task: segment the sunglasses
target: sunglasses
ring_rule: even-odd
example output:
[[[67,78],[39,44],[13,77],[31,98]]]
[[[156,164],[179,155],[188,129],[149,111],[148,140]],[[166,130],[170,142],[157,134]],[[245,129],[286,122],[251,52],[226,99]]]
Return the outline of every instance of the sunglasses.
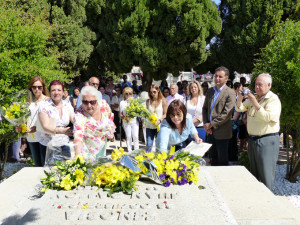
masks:
[[[96,85],[97,85],[98,87],[99,83],[91,83],[93,86]]]
[[[152,91],[149,93],[154,94],[158,93],[156,92],[158,91]]]
[[[92,104],[90,105],[95,105],[97,102],[97,100],[88,101],[86,100],[82,100],[82,103],[85,105]]]
[[[31,89],[38,89],[40,90],[44,87],[42,86],[32,86]]]
[[[133,95],[133,93],[125,93],[125,95]]]
[[[112,80],[106,80],[109,82],[110,81],[114,81]]]
[[[180,112],[179,112],[175,114],[170,114],[170,117],[173,118],[177,116],[178,117],[180,117],[184,114]]]

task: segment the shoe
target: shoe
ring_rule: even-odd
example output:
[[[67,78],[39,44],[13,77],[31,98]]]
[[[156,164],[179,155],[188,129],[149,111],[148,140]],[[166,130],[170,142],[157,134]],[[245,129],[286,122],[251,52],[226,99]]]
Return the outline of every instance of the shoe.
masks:
[[[122,139],[122,142],[126,142],[126,140],[124,139]]]
[[[12,163],[19,161],[18,160],[14,158],[10,157],[9,158],[8,157],[6,161]]]

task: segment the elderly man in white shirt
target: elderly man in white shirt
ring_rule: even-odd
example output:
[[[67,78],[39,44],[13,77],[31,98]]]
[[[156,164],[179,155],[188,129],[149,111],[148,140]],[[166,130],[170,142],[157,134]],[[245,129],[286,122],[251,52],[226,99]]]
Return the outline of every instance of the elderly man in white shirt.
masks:
[[[170,87],[170,94],[166,99],[169,106],[171,102],[177,99],[181,101],[182,102],[184,101],[184,97],[182,95],[178,94],[178,88],[176,84],[171,84]]]

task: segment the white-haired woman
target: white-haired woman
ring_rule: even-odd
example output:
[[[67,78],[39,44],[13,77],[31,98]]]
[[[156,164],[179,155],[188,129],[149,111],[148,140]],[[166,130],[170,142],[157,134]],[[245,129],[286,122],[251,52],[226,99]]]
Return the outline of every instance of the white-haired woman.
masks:
[[[206,138],[206,133],[204,128],[203,127],[202,113],[202,109],[205,99],[202,89],[198,81],[194,81],[189,84],[188,89],[188,93],[187,97],[184,98],[185,105],[187,109],[187,113],[191,114],[193,119],[193,123],[197,130],[199,136],[204,142]],[[190,136],[189,141],[193,140]]]
[[[113,134],[115,130],[115,125],[113,121],[114,116],[109,106],[105,100],[100,100],[98,92],[94,87],[90,86],[86,86],[82,88],[80,96],[82,104],[77,110],[75,114],[74,121],[74,135],[75,151],[75,155],[81,154],[86,160],[93,161],[100,157],[106,156],[105,146],[106,148],[106,138],[111,139],[113,138]]]
[[[130,105],[130,100],[133,96],[133,89],[129,87],[125,87],[123,90],[123,95],[124,99],[120,103],[120,115],[123,120],[123,122],[122,120],[124,130],[126,134],[126,140],[128,153],[132,151],[132,138],[134,143],[134,148],[135,150],[139,148],[139,142],[138,138],[139,134],[139,124],[136,118],[137,117],[135,117],[131,119],[128,117],[126,117],[126,107]]]

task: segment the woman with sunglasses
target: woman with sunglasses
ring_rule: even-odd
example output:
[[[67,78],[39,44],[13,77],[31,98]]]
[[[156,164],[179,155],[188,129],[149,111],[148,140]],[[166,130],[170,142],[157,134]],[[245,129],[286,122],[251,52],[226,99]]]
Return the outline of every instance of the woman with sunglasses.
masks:
[[[64,160],[71,157],[71,153],[69,143],[69,138],[72,134],[72,131],[70,127],[67,127],[71,121],[73,124],[74,110],[69,101],[63,99],[64,88],[63,83],[57,80],[53,80],[49,85],[50,97],[48,100],[40,103],[39,111],[38,115],[41,126],[45,132],[41,134],[40,141],[40,149],[42,154],[46,155],[47,145],[52,158],[48,159],[56,161]],[[46,162],[42,162],[43,164]]]
[[[167,108],[168,107],[167,102],[163,96],[160,89],[157,85],[153,84],[150,87],[148,94],[149,98],[146,102],[146,108],[157,117],[158,120],[157,120],[156,124],[152,124],[148,121],[150,120],[145,120],[146,132],[146,142],[147,150],[151,150],[151,149],[153,145],[154,137],[158,136],[157,135],[157,130],[156,126],[160,125],[163,120],[166,116]]]
[[[43,101],[45,101],[49,99],[49,95],[44,79],[41,77],[37,76],[32,78],[31,79],[28,85],[28,94],[29,108],[31,113],[29,118],[27,122],[27,125],[30,129],[29,133],[27,136],[27,140],[30,151],[34,162],[36,167],[40,167],[43,166],[44,158],[45,160],[45,155],[41,153],[39,145],[40,134],[41,133],[36,131],[36,122],[38,117],[38,113],[39,103]]]
[[[90,161],[94,161],[98,158],[106,155],[106,142],[107,138],[112,140],[115,129],[115,124],[113,123],[114,115],[111,110],[109,106],[105,100],[100,100],[98,92],[93,86],[87,86],[82,88],[80,97],[82,102],[82,104],[77,110],[75,114],[74,121],[74,133],[75,155],[81,154],[86,160]]]
[[[139,139],[138,141],[139,133],[139,125],[138,121],[136,117],[132,118],[126,117],[126,107],[130,105],[130,100],[133,96],[133,89],[130,87],[125,87],[123,90],[123,98],[125,99],[120,102],[120,117],[122,118],[122,122],[124,130],[126,134],[126,141],[128,153],[132,151],[132,138],[134,143],[134,148],[135,150],[139,148]]]
[[[199,138],[198,133],[193,123],[193,120],[191,115],[187,113],[187,110],[184,104],[179,100],[173,100],[168,107],[166,115],[166,119],[161,123],[161,127],[160,131],[157,136],[156,147],[161,151],[168,151],[170,148],[170,146],[175,146],[176,151],[186,147],[189,135],[191,135],[198,144],[202,142],[202,138]]]

